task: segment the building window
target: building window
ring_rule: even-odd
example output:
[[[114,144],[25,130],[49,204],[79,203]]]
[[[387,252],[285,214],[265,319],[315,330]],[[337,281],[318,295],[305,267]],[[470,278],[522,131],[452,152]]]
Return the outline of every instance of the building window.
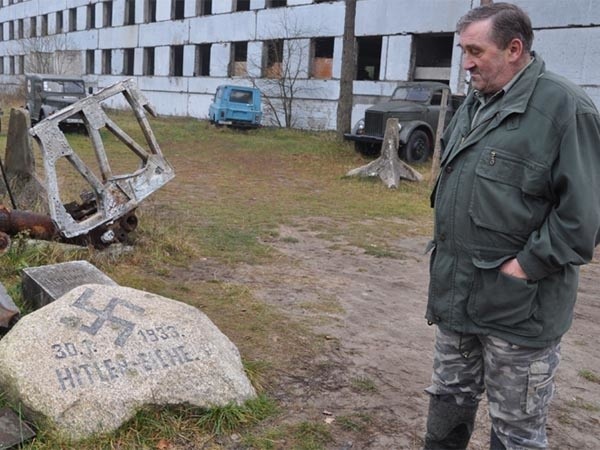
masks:
[[[412,60],[414,63],[412,79],[414,80],[450,82],[450,71],[453,48],[453,34],[449,33],[432,33],[432,34],[413,35],[413,56]]]
[[[105,1],[103,4],[103,27],[110,27],[112,26],[113,16],[113,4],[112,0],[108,0],[110,1]]]
[[[180,20],[184,19],[184,11],[185,1],[183,0],[173,0],[172,2],[171,17],[172,20]]]
[[[151,23],[156,22],[157,1],[155,0],[146,0],[145,9],[145,23]]]
[[[212,0],[196,0],[196,16],[211,15],[212,13]]]
[[[86,29],[91,29],[95,28],[95,14],[96,10],[94,4],[91,4],[87,6],[86,15]]]
[[[382,38],[380,35],[375,37],[363,37],[357,38],[357,71],[356,80],[380,80],[380,64],[381,56]]]
[[[249,11],[250,9],[250,0],[236,0],[235,3],[234,7],[234,11]]]
[[[0,41],[3,41],[4,39],[4,23],[0,23]]]
[[[171,77],[172,76],[179,77],[183,75],[183,65],[184,45],[178,45],[176,46],[171,46],[170,53],[170,69],[169,73]]]
[[[0,74],[4,74],[4,57],[0,56]]]
[[[86,50],[86,74],[94,74],[95,66],[95,51],[93,50]]]
[[[11,21],[7,23],[9,28],[8,33],[8,40],[13,40],[14,38],[14,21]]]
[[[112,53],[110,49],[106,49],[102,50],[102,74],[106,75],[110,75],[112,70]]]
[[[124,25],[131,25],[135,24],[135,0],[126,0],[125,6],[125,10]]]
[[[280,78],[282,74],[283,48],[283,42],[282,38],[277,40],[273,40],[265,41],[264,46],[264,51],[265,57],[264,61],[263,74],[264,78]]]
[[[63,32],[64,30],[63,28],[64,26],[63,11],[57,11],[56,14],[56,33],[59,34]]]
[[[70,33],[77,30],[77,9],[75,8],[70,8],[68,12],[69,14],[69,25],[68,29]]]
[[[36,37],[37,35],[37,16],[36,18],[35,16],[30,18],[30,34],[29,32],[30,37]]]
[[[310,76],[317,79],[328,79],[332,78],[333,57],[334,49],[334,40],[333,36],[328,38],[316,38],[312,40],[311,45],[312,56]]]
[[[134,75],[134,67],[135,53],[134,48],[125,48],[123,54],[123,75]]]
[[[284,7],[287,6],[287,0],[267,0],[266,3],[265,7],[268,8]]]
[[[18,37],[19,39],[23,39],[24,37],[24,21],[23,19],[19,19],[18,22]]]
[[[229,72],[229,76],[243,76],[247,75],[247,50],[248,44],[247,40],[242,42],[232,42],[232,58]]]
[[[155,47],[145,47],[143,53],[143,75],[149,76],[153,76],[155,73]]]
[[[195,76],[210,76],[210,60],[211,44],[201,44],[196,46],[196,61]]]
[[[8,74],[10,75],[14,75],[15,73],[15,60],[14,56],[9,56],[9,63]]]
[[[45,14],[41,16],[41,35],[43,36],[47,36],[48,34],[48,16],[49,15]]]
[[[24,68],[25,60],[24,55],[18,55],[18,74],[24,74]]]

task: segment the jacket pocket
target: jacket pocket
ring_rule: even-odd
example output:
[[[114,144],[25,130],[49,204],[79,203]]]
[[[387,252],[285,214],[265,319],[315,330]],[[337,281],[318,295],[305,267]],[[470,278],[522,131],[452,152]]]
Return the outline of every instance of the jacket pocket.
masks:
[[[499,232],[527,235],[539,227],[550,209],[551,203],[548,199],[550,195],[547,182],[547,170],[543,165],[522,158],[503,150],[487,147],[483,152],[477,164],[469,209],[469,213],[473,221],[477,226]]]
[[[467,312],[473,322],[480,326],[510,332],[520,336],[533,337],[540,335],[543,329],[542,322],[537,318],[538,308],[538,283],[503,274],[499,269],[500,265],[511,257],[505,257],[494,261],[486,261],[474,258],[472,260],[475,267],[473,284],[467,306]]]

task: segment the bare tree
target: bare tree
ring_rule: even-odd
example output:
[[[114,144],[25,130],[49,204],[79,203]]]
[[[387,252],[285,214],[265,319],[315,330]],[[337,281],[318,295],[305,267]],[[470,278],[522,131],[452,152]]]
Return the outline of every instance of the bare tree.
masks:
[[[308,84],[310,49],[309,40],[304,37],[314,35],[305,25],[301,26],[295,18],[289,16],[287,12],[283,12],[280,17],[280,22],[276,24],[276,32],[271,33],[272,38],[265,40],[263,44],[262,59],[258,61],[249,59],[248,63],[254,70],[247,76],[253,85],[260,89],[269,115],[277,126],[290,128],[298,126],[297,111],[300,107],[298,99],[305,96],[309,93],[316,90]]]
[[[81,63],[81,55],[79,51],[68,50],[68,43],[66,35],[61,34],[51,36],[35,37],[19,40],[19,50],[20,54],[25,55],[24,63],[25,63],[24,71],[30,73],[63,74],[80,74],[82,70]]]

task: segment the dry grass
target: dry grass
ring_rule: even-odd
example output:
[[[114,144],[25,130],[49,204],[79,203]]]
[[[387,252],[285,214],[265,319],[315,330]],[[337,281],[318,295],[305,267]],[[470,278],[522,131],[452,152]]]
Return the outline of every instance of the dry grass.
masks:
[[[286,130],[262,129],[244,132],[215,127],[193,119],[160,118],[150,121],[165,155],[175,169],[176,178],[144,203],[138,210],[140,225],[136,232],[134,252],[116,256],[85,249],[80,255],[65,254],[59,250],[32,250],[24,246],[15,248],[0,261],[0,278],[14,295],[19,298],[19,270],[24,267],[83,257],[94,263],[120,284],[150,291],[200,307],[237,345],[253,377],[268,395],[278,372],[312,358],[326,343],[311,334],[302,326],[256,299],[247,287],[224,281],[223,272],[241,263],[256,264],[270,260],[275,256],[266,242],[277,237],[279,226],[301,223],[325,237],[343,237],[346,241],[385,256],[391,254],[384,242],[392,236],[422,234],[430,229],[429,190],[427,180],[420,184],[403,183],[398,190],[389,190],[377,181],[344,178],[347,170],[367,163],[346,143],[338,142],[332,133],[315,133]],[[192,448],[217,448],[210,432],[193,426],[198,421],[184,410],[167,412],[147,411],[138,416],[114,435],[81,444],[77,448],[156,448],[161,441],[175,444],[183,439]],[[321,448],[330,438],[317,424],[301,423],[295,425],[277,426],[263,433],[249,434],[246,444],[255,448],[278,448],[276,442],[284,435],[299,448]],[[25,449],[69,448],[61,439],[43,430],[40,438]],[[85,160],[90,161],[90,148],[84,135],[69,135],[69,142],[81,151]],[[135,137],[140,138],[131,119],[117,113],[117,121]],[[128,168],[131,164],[121,147],[115,146],[112,154]],[[347,427],[361,427],[360,421],[352,420]],[[5,133],[0,136],[0,146],[5,147]],[[420,170],[428,177],[429,166]]]

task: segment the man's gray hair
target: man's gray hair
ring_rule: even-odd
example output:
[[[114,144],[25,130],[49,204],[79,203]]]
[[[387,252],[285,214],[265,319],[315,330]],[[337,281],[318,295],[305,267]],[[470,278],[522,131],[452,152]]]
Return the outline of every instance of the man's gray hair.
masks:
[[[496,45],[501,49],[506,49],[510,43],[515,38],[520,39],[526,52],[530,52],[533,41],[533,32],[531,22],[527,14],[520,8],[513,4],[502,2],[477,7],[471,10],[460,19],[457,24],[457,34],[463,32],[468,26],[474,22],[490,19],[492,20],[491,38]]]

